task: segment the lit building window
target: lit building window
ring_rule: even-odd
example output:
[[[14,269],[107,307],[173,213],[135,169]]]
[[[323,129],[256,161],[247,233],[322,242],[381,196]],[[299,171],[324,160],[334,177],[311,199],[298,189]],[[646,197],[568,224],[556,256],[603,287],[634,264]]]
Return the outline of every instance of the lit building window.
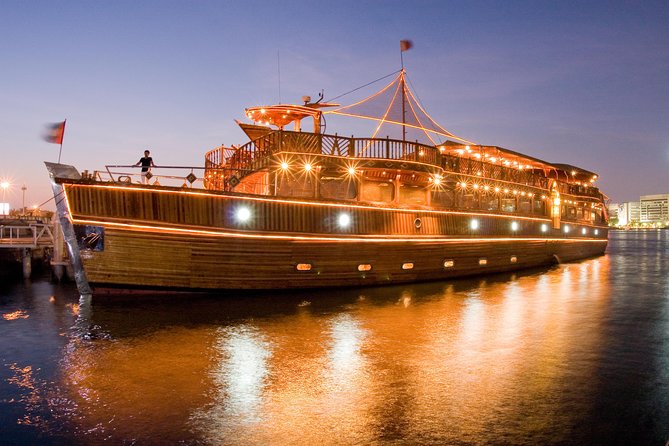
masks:
[[[450,268],[454,267],[454,260],[449,259],[445,259],[443,263],[444,268]]]
[[[312,265],[309,263],[298,263],[296,266],[296,270],[299,271],[309,271],[312,269]]]
[[[414,263],[412,262],[402,263],[402,269],[405,270],[410,270],[414,268]]]

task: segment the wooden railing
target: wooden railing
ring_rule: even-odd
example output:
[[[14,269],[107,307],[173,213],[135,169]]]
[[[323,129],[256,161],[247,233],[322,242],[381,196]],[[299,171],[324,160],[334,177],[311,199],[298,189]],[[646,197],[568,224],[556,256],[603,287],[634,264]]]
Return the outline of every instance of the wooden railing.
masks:
[[[247,143],[236,149],[232,149],[220,147],[209,152],[205,156],[206,178],[216,178],[205,184],[208,189],[231,190],[245,177],[258,170],[269,166],[270,157],[274,154],[285,152],[338,156],[357,158],[368,158],[411,161],[433,165],[441,168],[448,172],[485,179],[505,181],[539,188],[548,189],[550,179],[535,173],[530,169],[525,170],[494,164],[480,160],[441,154],[436,147],[419,143],[385,138],[357,138],[334,135],[307,133],[277,130]],[[599,197],[599,191],[593,187],[588,188],[580,187],[580,195]],[[561,192],[572,194],[579,190],[579,186],[561,183]],[[221,172],[225,172],[225,178],[221,178]],[[217,175],[208,175],[215,170]]]

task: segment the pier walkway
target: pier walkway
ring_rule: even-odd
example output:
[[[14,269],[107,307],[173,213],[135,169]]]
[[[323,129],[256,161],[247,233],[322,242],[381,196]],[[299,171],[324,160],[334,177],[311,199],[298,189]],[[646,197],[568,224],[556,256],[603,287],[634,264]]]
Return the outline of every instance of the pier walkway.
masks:
[[[55,223],[38,219],[22,218],[0,218],[0,258],[7,260],[16,259],[22,263],[24,278],[30,278],[32,271],[32,264],[33,258],[51,258],[51,267],[59,267],[62,271],[62,265],[68,264],[62,260],[62,237],[59,233],[60,229]]]
[[[10,221],[0,220],[0,249],[4,248],[9,249],[26,248],[35,249],[41,247],[49,247],[53,248],[55,242],[54,233],[54,225],[50,223],[35,222],[31,221],[15,220]]]

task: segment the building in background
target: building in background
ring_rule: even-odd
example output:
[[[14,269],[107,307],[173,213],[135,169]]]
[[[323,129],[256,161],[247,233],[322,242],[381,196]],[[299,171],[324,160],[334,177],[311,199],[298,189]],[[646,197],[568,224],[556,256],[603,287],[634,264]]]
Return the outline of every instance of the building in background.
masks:
[[[618,227],[633,227],[648,228],[669,227],[669,194],[658,194],[641,196],[639,201],[609,204],[608,207],[610,225]]]
[[[640,197],[640,222],[645,223],[664,226],[668,224],[669,220],[669,194],[659,194],[657,195],[646,195]]]

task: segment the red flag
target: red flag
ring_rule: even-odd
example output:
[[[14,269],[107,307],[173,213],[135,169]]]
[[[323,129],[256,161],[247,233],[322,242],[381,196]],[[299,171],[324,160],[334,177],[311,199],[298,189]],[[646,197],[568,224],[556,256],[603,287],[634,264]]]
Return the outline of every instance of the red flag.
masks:
[[[44,134],[44,139],[48,142],[62,145],[63,141],[66,119],[65,121],[57,123],[47,125],[47,130],[45,136]]]
[[[413,47],[413,45],[412,41],[408,40],[401,40],[400,43],[400,48],[401,52],[407,51]]]

